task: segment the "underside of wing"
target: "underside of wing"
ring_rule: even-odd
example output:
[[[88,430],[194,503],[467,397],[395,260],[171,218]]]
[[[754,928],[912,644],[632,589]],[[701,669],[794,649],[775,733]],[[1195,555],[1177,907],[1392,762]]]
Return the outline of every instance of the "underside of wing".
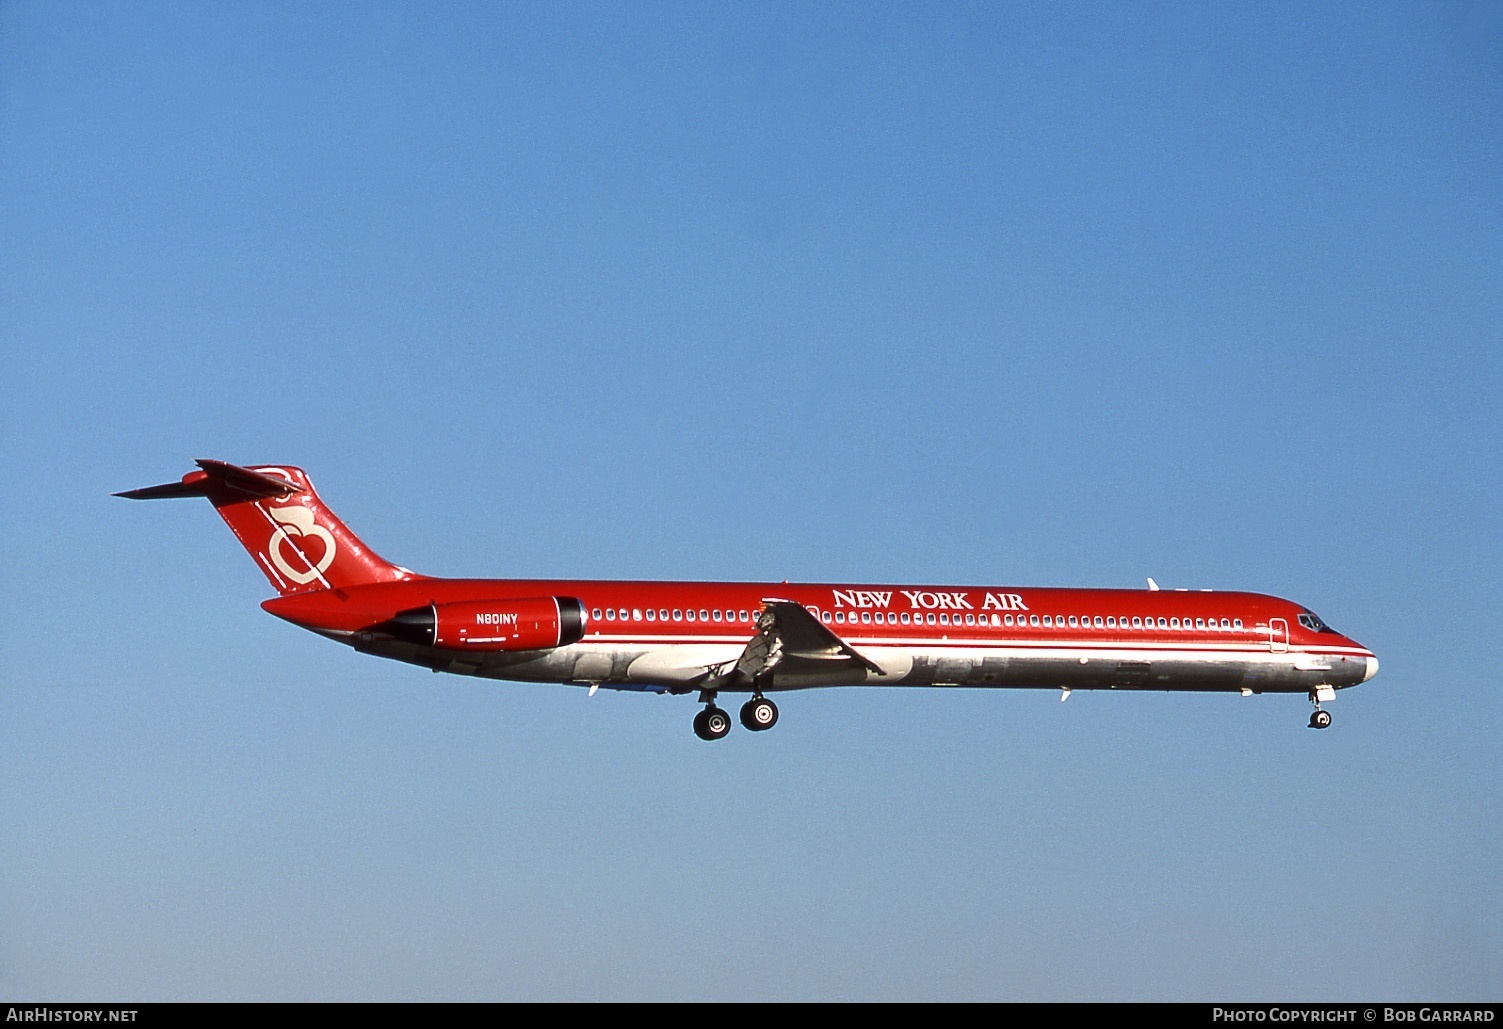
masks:
[[[765,599],[757,624],[757,631],[731,669],[710,677],[702,687],[709,690],[790,688],[830,684],[844,680],[861,683],[870,674],[881,676],[887,674],[881,667],[858,652],[818,620],[812,613],[794,600]]]

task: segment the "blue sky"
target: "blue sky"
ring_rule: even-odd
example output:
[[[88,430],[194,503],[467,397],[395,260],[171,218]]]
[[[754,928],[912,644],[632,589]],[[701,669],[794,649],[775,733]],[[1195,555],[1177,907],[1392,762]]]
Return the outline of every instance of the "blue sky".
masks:
[[[0,445],[7,582],[0,599],[0,997],[8,999],[1503,1000],[1503,703],[1498,698],[1503,550],[1503,15],[1496,4],[41,4],[0,4]],[[776,730],[705,745],[690,732],[693,701],[441,677],[352,654],[263,614],[264,581],[206,504],[126,504],[109,493],[180,476],[196,457],[304,466],[333,507],[383,556],[431,574],[1049,585],[1220,587],[1290,596],[1379,652],[1380,678],[1337,698],[1330,732],[1308,732],[1303,698],[828,689],[787,696]]]

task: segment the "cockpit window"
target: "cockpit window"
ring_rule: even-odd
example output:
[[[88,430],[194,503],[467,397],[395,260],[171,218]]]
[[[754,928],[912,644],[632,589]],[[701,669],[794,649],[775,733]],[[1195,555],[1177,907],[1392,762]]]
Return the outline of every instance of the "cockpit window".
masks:
[[[1314,612],[1304,611],[1298,615],[1298,622],[1304,627],[1312,631],[1326,633],[1335,633],[1334,629],[1325,624]]]

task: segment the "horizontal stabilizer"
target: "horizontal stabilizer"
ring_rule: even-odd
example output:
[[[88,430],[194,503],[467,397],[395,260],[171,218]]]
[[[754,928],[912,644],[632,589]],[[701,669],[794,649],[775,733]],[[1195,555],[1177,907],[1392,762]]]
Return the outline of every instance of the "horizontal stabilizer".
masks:
[[[191,497],[202,497],[207,495],[206,477],[192,484],[182,481],[172,482],[159,485],[114,493],[113,496],[139,500]]]
[[[201,470],[187,473],[180,481],[116,493],[115,496],[140,500],[207,496],[211,488],[227,489],[248,498],[280,497],[303,491],[301,487],[275,476],[219,461],[204,459],[196,461]]]

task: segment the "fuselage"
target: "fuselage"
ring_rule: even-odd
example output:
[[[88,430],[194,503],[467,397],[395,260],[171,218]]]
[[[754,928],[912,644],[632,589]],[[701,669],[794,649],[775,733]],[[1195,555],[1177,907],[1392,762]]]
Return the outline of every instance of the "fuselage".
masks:
[[[1327,626],[1303,606],[1276,597],[1246,592],[986,587],[458,579],[414,578],[274,599],[263,605],[272,613],[368,652],[445,671],[512,680],[574,683],[611,688],[679,692],[696,689],[710,669],[736,661],[755,631],[758,613],[769,598],[794,601],[878,668],[778,670],[760,688],[774,691],[833,685],[943,685],[1068,689],[1145,689],[1307,693],[1356,685],[1377,673],[1373,652]],[[416,645],[371,629],[400,610],[508,598],[577,597],[585,620],[579,641],[545,650],[513,652]]]

